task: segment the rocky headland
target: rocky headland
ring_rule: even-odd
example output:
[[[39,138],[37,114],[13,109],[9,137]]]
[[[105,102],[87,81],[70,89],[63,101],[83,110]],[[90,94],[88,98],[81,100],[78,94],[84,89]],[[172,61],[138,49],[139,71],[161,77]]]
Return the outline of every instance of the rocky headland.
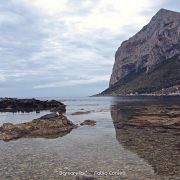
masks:
[[[180,94],[180,13],[164,9],[160,9],[146,26],[143,27],[139,32],[129,39],[123,42],[116,52],[115,55],[115,61],[112,72],[109,84],[109,88],[97,95],[137,95],[141,94],[146,95],[150,94],[153,95],[175,95]]]

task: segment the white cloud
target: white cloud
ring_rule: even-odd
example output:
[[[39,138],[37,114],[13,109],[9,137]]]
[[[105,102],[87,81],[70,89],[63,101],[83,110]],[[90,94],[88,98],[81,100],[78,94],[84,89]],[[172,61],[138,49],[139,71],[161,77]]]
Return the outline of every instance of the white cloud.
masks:
[[[114,33],[119,33],[122,31],[122,27],[129,24],[135,24],[138,26],[143,26],[146,21],[148,19],[140,14],[142,10],[147,9],[151,9],[154,4],[156,4],[149,0],[140,0],[136,1],[132,0],[115,0],[111,1],[107,0],[81,0],[72,2],[67,0],[50,0],[52,1],[46,0],[23,0],[41,9],[44,13],[54,17],[56,21],[64,21],[68,29],[67,36],[74,34],[82,33],[91,32],[102,29],[106,29]],[[81,13],[84,12],[84,14]]]
[[[135,33],[150,20],[157,10],[161,8],[161,5],[169,0],[160,0],[156,1],[144,0],[79,0],[9,0],[7,1],[2,1],[0,5],[0,59],[1,63],[0,72],[0,81],[3,86],[9,85],[18,91],[27,87],[31,90],[40,89],[63,87],[71,86],[78,87],[80,92],[81,87],[85,85],[90,84],[96,88],[97,84],[103,82],[103,88],[108,87],[108,82],[114,61],[114,53],[121,43]]]
[[[33,5],[38,7],[39,8],[43,11],[49,14],[54,14],[59,12],[63,12],[65,11],[67,7],[66,6],[67,0],[21,0],[26,3],[27,2]]]
[[[50,83],[41,85],[34,86],[33,88],[36,89],[50,88],[61,87],[75,86],[80,85],[95,83],[103,81],[107,81],[109,78],[109,76],[93,76],[89,77],[89,79],[80,79],[72,80],[57,82]]]
[[[7,80],[6,75],[5,75],[1,73],[0,74],[0,82],[3,82]]]

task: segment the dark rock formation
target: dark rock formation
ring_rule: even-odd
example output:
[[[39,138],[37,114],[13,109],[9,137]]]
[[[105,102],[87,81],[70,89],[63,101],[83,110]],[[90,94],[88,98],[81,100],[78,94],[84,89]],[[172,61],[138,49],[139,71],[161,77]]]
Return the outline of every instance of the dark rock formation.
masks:
[[[89,125],[93,126],[96,125],[96,121],[92,120],[86,120],[80,124],[81,126],[85,125]]]
[[[42,110],[49,110],[53,112],[55,112],[64,113],[66,110],[66,106],[62,103],[58,101],[54,100],[48,100],[44,101],[35,99],[26,99],[8,98],[3,98],[1,99],[0,100],[0,111],[3,112],[19,112],[17,111],[25,112],[29,112],[36,111],[38,112]]]
[[[11,140],[23,137],[46,137],[46,138],[63,136],[70,132],[72,129],[77,128],[77,125],[74,124],[65,117],[64,115],[60,114],[59,115],[54,113],[52,114],[46,115],[41,117],[41,118],[33,120],[29,122],[19,124],[15,124],[7,123],[3,124],[0,128],[0,140],[8,141]]]
[[[153,93],[166,94],[166,93],[170,94],[171,92],[180,94],[180,13],[167,10],[161,9],[151,20],[147,25],[143,27],[140,31],[128,40],[123,42],[116,52],[115,57],[115,61],[110,81],[110,85],[108,89],[102,92],[101,95],[133,94],[144,94]]]

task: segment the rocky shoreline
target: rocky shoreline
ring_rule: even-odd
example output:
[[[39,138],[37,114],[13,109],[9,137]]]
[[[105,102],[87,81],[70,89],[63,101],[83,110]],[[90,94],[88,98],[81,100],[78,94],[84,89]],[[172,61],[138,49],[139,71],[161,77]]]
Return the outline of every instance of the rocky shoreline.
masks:
[[[172,96],[174,97],[175,96],[180,96],[180,93],[176,93],[164,94],[158,93],[160,94],[117,94],[113,93],[115,94],[97,94],[90,97],[124,97],[122,96],[127,97],[135,97],[139,96],[140,98],[140,96],[144,97],[142,96],[147,97],[145,96],[149,97],[147,96],[152,97],[162,97],[160,96],[164,97],[162,96],[166,97],[170,96],[168,97]]]
[[[21,110],[32,110],[36,111],[44,108],[47,110],[54,111],[54,112],[28,122],[19,124],[5,123],[0,127],[0,140],[8,141],[10,140],[17,139],[22,137],[26,138],[33,137],[47,137],[45,138],[59,137],[63,136],[69,133],[73,129],[85,125],[92,126],[96,125],[96,121],[88,119],[78,125],[77,125],[72,122],[63,114],[66,110],[66,106],[62,103],[58,101],[54,100],[46,101],[42,101],[34,99],[9,99],[0,99],[0,102],[4,102],[0,105],[2,112],[4,109],[7,113],[7,108],[13,112]],[[138,106],[132,103],[128,104],[128,102],[119,105],[115,105],[111,107],[111,115],[112,119],[117,119],[117,121],[114,121],[114,127],[120,129],[125,127],[156,128],[171,129],[180,130],[179,109],[179,105],[174,105],[170,107],[168,105],[162,106],[157,104],[153,105],[148,105],[145,100],[143,107],[142,105]],[[71,114],[72,115],[80,115],[87,114],[91,113],[91,111],[78,111]],[[132,113],[126,114],[127,109]],[[31,106],[26,106],[29,104]]]
[[[49,110],[54,113],[47,114],[37,119],[28,122],[17,124],[8,123],[4,123],[0,128],[0,140],[8,141],[20,138],[42,137],[46,138],[61,137],[71,132],[71,130],[76,128],[79,127],[69,120],[68,121],[67,117],[62,114],[66,112],[66,105],[65,105],[59,101],[53,100],[47,101],[43,101],[35,99],[27,99],[5,98],[1,98],[0,101],[0,112],[30,112],[34,111],[39,112],[42,110]],[[91,120],[86,120],[80,124],[81,126],[86,125],[95,125],[97,121]]]
[[[34,98],[30,99],[26,99],[8,98],[0,98],[0,112],[32,112],[34,111],[39,112],[43,110],[51,110],[49,111],[54,112],[65,113],[66,111],[66,106],[62,103],[60,101],[52,100],[45,100],[47,101],[39,100]]]
[[[63,115],[66,111],[66,106],[62,103],[60,101],[52,100],[48,100],[44,101],[35,99],[34,98],[30,99],[5,98],[4,98],[0,98],[0,112],[32,112],[34,111],[39,112],[43,110],[48,110],[55,113],[48,114],[37,119],[24,123],[16,124],[8,123],[4,123],[0,128],[0,140],[8,141],[10,140],[17,139],[23,137],[47,137],[58,136],[56,137],[62,136],[70,132],[72,129],[77,127],[78,126],[74,124]]]

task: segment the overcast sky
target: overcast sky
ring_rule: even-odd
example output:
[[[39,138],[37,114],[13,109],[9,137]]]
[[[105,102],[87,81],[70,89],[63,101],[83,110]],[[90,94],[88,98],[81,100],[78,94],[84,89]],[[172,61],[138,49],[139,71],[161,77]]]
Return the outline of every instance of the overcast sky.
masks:
[[[180,5],[179,0],[81,0],[0,0],[0,97],[8,96],[9,97],[33,97],[82,96],[95,94],[107,88],[114,61],[114,55],[121,42],[129,38],[147,24],[153,15],[161,8],[166,8],[172,10],[179,11]]]

